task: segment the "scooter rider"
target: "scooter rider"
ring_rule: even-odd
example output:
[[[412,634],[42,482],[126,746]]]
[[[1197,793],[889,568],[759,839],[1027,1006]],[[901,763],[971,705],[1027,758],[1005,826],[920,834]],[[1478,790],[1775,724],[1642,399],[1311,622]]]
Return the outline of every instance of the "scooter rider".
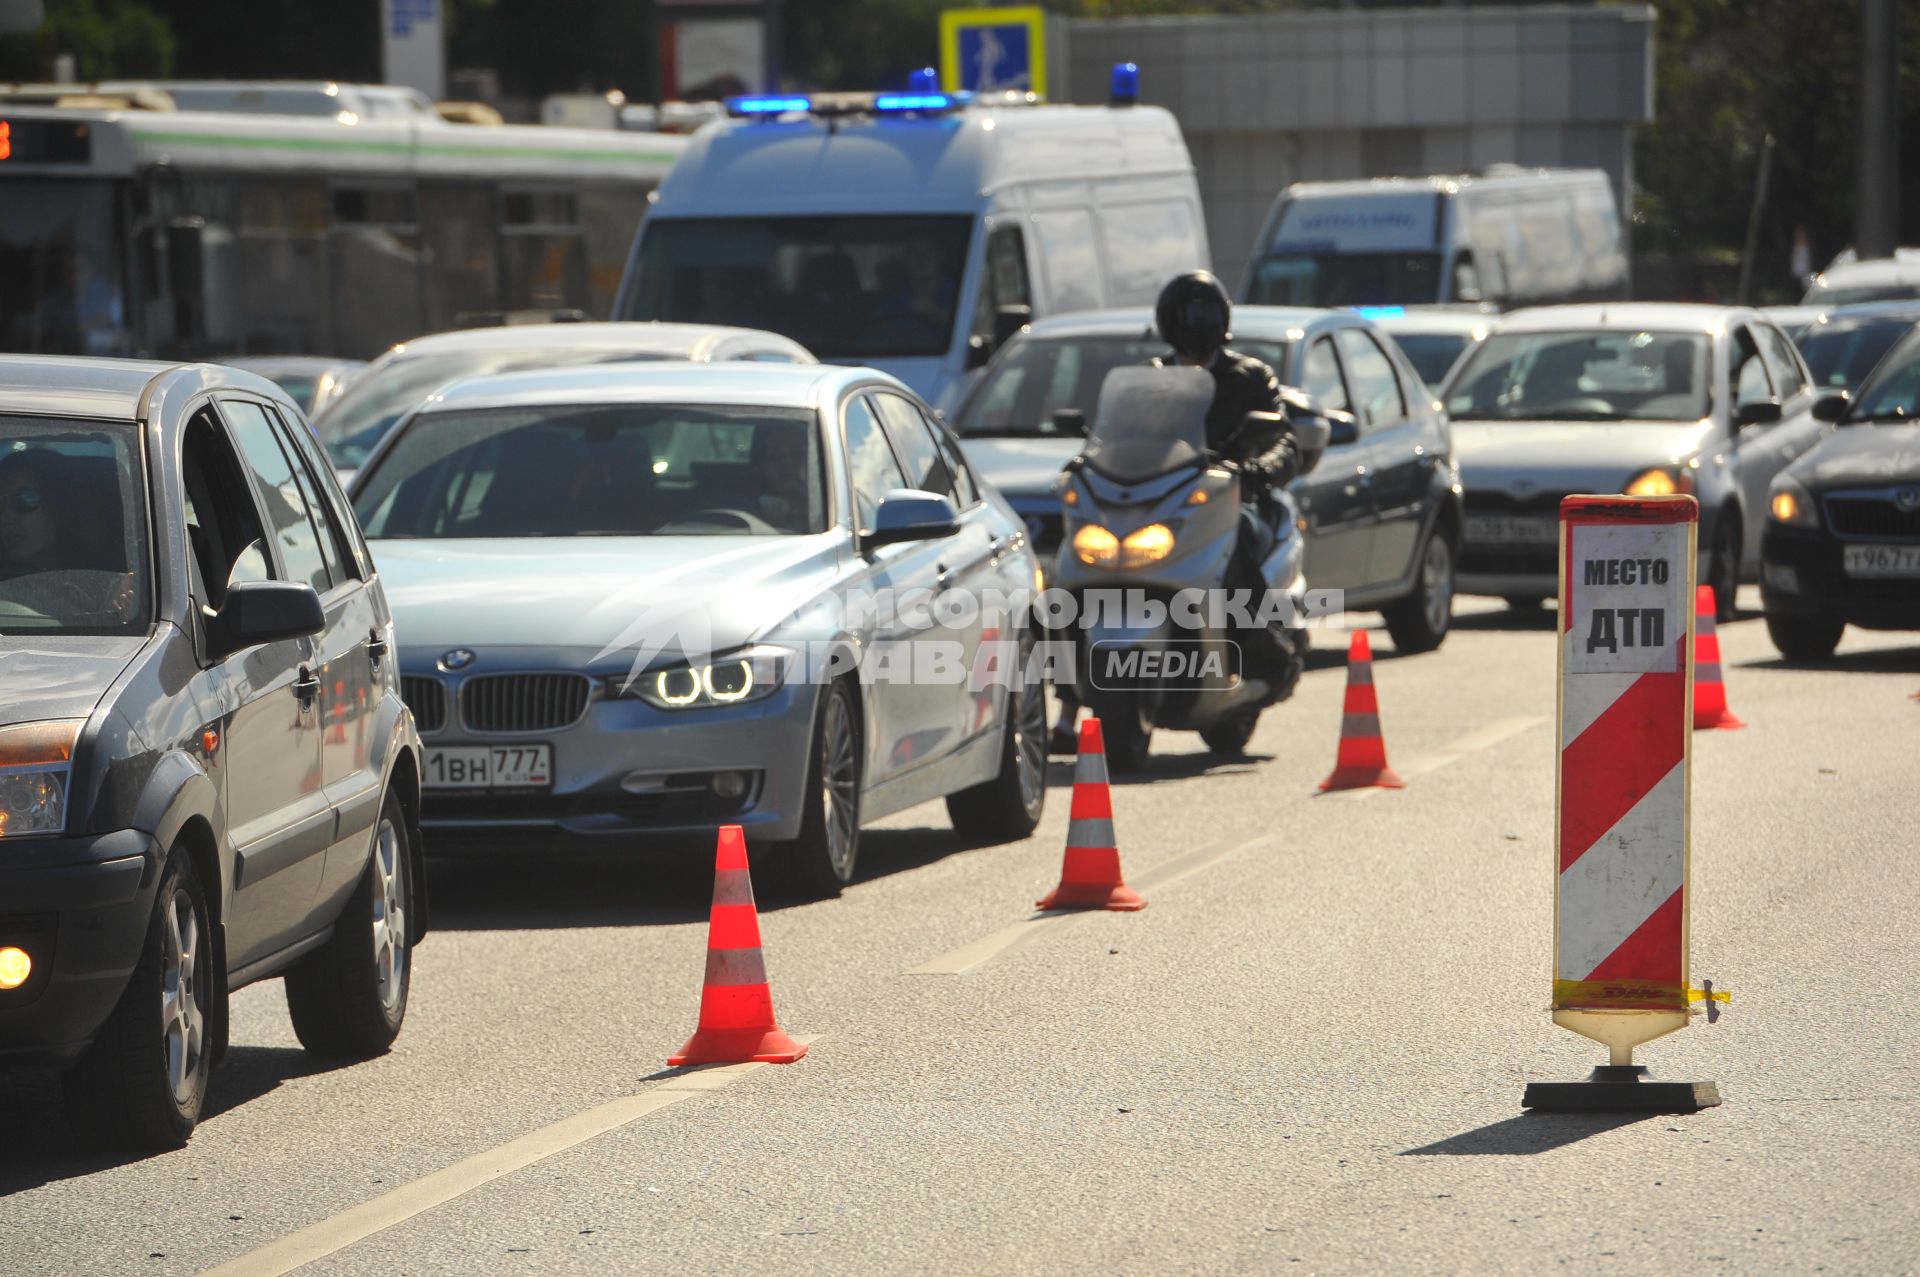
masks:
[[[1172,357],[1155,359],[1154,365],[1204,368],[1213,378],[1216,391],[1206,419],[1207,446],[1212,453],[1235,464],[1242,476],[1243,496],[1239,534],[1227,584],[1230,589],[1250,591],[1256,610],[1260,593],[1266,587],[1258,566],[1275,536],[1265,507],[1268,493],[1286,484],[1298,473],[1299,453],[1288,435],[1258,454],[1235,435],[1249,412],[1285,413],[1308,404],[1304,396],[1281,385],[1273,369],[1261,360],[1229,349],[1231,302],[1225,289],[1211,273],[1203,270],[1177,276],[1162,289],[1155,310],[1158,333],[1172,348]],[[1051,752],[1074,753],[1074,729],[1078,708],[1069,689],[1061,695],[1061,717],[1050,735]],[[1276,675],[1290,680],[1298,674],[1288,652],[1258,650],[1274,645],[1263,630],[1250,653],[1262,665],[1276,665]]]

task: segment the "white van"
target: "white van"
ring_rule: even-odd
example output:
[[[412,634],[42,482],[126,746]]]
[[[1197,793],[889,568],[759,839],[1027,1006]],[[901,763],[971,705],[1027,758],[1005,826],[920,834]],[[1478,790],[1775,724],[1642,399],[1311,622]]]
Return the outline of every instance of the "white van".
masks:
[[[1482,174],[1295,183],[1284,190],[1268,215],[1240,292],[1241,300],[1262,304],[1330,307],[1482,302],[1504,307],[1624,297],[1628,281],[1628,259],[1612,188],[1602,170],[1527,170],[1500,164]]]
[[[794,338],[826,361],[874,366],[897,376],[942,410],[954,404],[964,383],[1001,342],[1032,318],[1108,307],[1150,305],[1169,277],[1210,263],[1193,164],[1175,119],[1164,109],[1123,103],[1102,107],[1039,104],[1025,93],[981,97],[915,92],[746,98],[729,101],[730,117],[700,130],[658,191],[635,242],[615,307],[615,318],[719,323],[768,329]]]

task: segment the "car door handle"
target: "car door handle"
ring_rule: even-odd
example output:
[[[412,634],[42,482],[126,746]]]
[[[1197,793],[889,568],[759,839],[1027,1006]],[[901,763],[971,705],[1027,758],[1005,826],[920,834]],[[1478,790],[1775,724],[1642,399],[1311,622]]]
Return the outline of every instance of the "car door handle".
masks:
[[[299,670],[299,676],[292,686],[302,712],[311,710],[321,686],[320,680],[309,667],[302,665]]]

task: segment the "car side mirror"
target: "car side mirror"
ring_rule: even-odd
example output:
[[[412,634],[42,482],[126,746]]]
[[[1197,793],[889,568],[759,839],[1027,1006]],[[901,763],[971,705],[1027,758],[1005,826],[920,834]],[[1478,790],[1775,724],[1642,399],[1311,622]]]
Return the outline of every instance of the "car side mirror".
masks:
[[[1811,407],[1811,414],[1815,419],[1829,423],[1838,423],[1843,419],[1851,405],[1850,397],[1845,391],[1820,396]]]
[[[209,622],[217,658],[263,644],[318,634],[325,626],[325,616],[318,595],[309,584],[281,581],[251,581],[232,584],[221,607]]]
[[[986,366],[990,360],[995,348],[993,342],[986,338],[976,334],[969,338],[964,359],[964,366],[967,371],[975,371]]]
[[[997,308],[994,315],[993,340],[995,349],[1003,346],[1031,323],[1033,316],[1032,308],[1028,305],[1004,305]]]
[[[939,539],[955,535],[959,530],[958,516],[949,498],[930,492],[903,489],[891,492],[882,498],[875,512],[874,526],[861,537],[862,549],[871,549],[890,544]]]
[[[1077,408],[1062,408],[1054,411],[1051,416],[1051,424],[1057,433],[1066,436],[1083,438],[1087,437],[1089,430],[1085,412]]]
[[[1772,398],[1747,402],[1737,405],[1735,412],[1735,421],[1736,429],[1745,429],[1753,426],[1777,424],[1782,418],[1781,404]]]
[[[1329,428],[1328,446],[1342,446],[1357,442],[1359,437],[1358,419],[1353,413],[1336,410],[1328,410],[1323,414]]]

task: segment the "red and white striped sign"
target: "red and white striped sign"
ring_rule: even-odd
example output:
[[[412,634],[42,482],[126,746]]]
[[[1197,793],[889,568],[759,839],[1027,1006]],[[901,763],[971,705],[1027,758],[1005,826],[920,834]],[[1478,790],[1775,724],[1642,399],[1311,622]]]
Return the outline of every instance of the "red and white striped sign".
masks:
[[[1561,504],[1560,739],[1554,1001],[1555,1011],[1686,1011],[1691,633],[1697,504],[1690,496],[1656,499],[1573,495]]]

